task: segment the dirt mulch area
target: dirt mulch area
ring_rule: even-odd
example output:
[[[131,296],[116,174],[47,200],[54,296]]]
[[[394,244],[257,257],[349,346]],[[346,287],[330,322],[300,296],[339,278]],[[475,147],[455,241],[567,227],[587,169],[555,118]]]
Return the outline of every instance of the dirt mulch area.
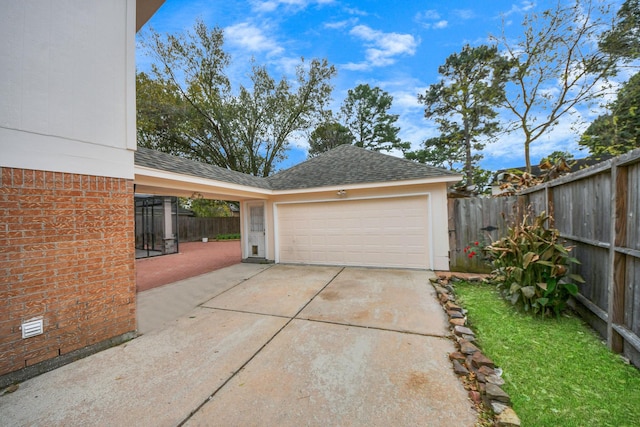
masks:
[[[179,243],[179,253],[136,260],[136,283],[137,291],[140,292],[160,286],[203,274],[241,262],[241,253],[240,240],[235,241],[225,241],[204,243],[200,242],[193,242]]]

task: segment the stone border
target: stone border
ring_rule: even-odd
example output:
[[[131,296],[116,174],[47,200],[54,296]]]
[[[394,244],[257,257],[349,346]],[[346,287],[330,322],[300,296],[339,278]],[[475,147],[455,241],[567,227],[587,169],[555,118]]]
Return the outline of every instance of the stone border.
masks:
[[[450,279],[445,275],[439,275],[436,279],[429,279],[436,291],[438,299],[448,317],[454,340],[457,350],[449,355],[455,374],[459,376],[468,392],[470,398],[480,411],[491,411],[494,415],[494,425],[501,427],[520,427],[521,423],[519,418],[511,406],[511,398],[501,387],[505,383],[501,376],[501,370],[495,367],[494,362],[484,355],[480,349],[474,344],[476,340],[475,333],[467,325],[467,311],[456,304],[455,292],[449,281],[464,280],[471,282],[480,281],[476,276],[462,279],[452,275]]]

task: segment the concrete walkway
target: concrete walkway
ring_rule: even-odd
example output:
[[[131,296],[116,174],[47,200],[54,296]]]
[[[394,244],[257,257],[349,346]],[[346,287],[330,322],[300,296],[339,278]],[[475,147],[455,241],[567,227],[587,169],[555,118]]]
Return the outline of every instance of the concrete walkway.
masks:
[[[421,425],[432,426],[472,426],[478,418],[459,380],[454,375],[446,355],[455,349],[448,337],[445,317],[428,282],[430,272],[329,267],[239,265],[157,289],[165,292],[165,299],[156,294],[145,308],[144,293],[140,295],[140,316],[180,304],[203,303],[178,318],[170,319],[183,309],[145,324],[146,334],[126,344],[112,348],[22,383],[16,392],[0,396],[0,426],[45,425],[174,426],[178,425],[231,426]]]

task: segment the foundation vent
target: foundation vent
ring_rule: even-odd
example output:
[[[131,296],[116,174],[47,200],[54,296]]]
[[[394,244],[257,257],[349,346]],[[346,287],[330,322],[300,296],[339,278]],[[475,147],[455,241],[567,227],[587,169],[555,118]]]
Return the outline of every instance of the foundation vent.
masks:
[[[22,333],[22,337],[23,339],[39,335],[43,333],[43,319],[31,319],[22,323],[21,327]]]

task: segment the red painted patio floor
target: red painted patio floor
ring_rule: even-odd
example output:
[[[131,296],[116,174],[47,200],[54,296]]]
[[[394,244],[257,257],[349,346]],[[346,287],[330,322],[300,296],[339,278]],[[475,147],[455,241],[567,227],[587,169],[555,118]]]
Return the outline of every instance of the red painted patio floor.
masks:
[[[140,259],[136,260],[136,287],[139,292],[210,272],[225,267],[241,262],[241,254],[240,241],[203,242],[195,242],[179,243],[179,254],[166,255]]]

